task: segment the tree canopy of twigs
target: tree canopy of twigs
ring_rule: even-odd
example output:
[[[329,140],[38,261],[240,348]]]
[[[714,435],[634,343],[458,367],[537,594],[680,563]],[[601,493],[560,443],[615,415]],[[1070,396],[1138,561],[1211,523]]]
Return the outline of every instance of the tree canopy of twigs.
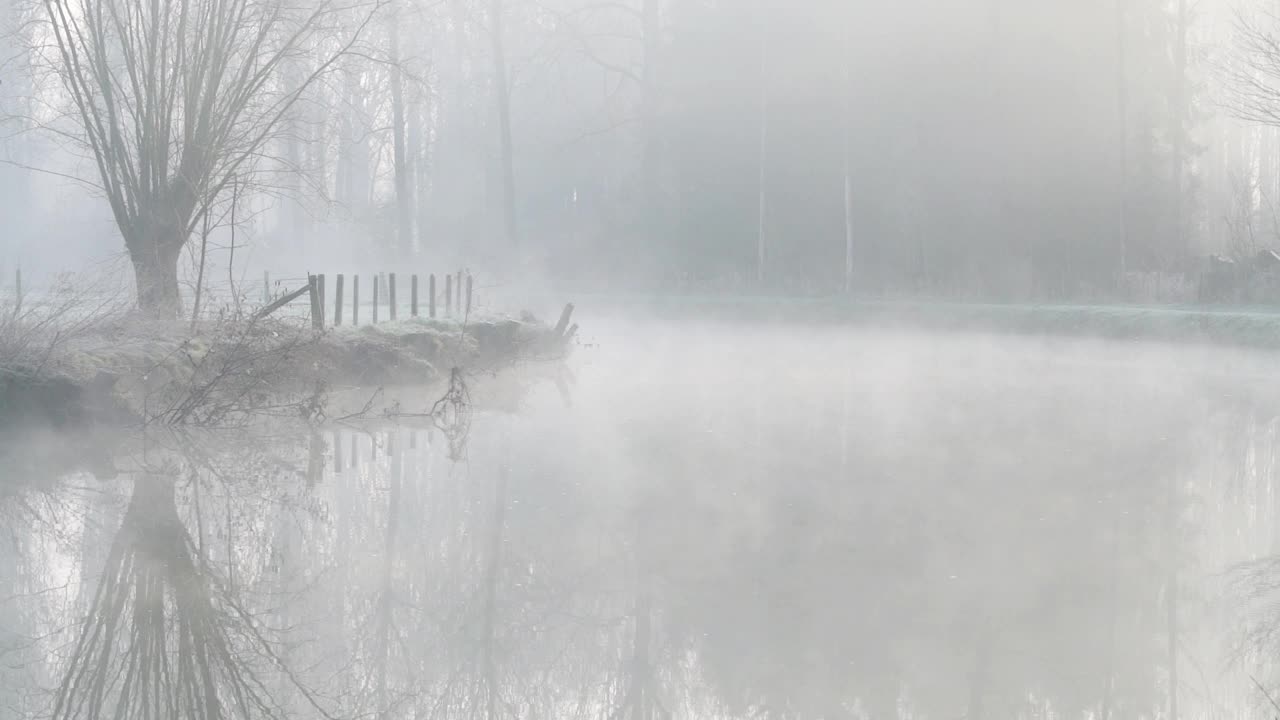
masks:
[[[175,315],[181,308],[176,271],[179,253],[202,218],[223,191],[254,171],[300,95],[352,47],[377,9],[377,3],[360,0],[317,0],[292,4],[275,0],[39,0],[55,52],[49,68],[61,79],[71,104],[76,136],[94,162],[101,186],[133,262],[140,308],[161,315]],[[305,53],[321,54],[307,74],[287,76],[284,68]]]
[[[1236,51],[1224,69],[1227,96],[1232,112],[1244,121],[1263,125],[1280,126],[1280,12],[1269,9],[1258,8],[1238,12],[1235,21]]]

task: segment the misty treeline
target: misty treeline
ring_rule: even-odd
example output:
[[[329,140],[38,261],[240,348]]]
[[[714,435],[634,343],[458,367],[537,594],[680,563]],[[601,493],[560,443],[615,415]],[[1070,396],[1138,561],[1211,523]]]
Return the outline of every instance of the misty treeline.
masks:
[[[537,277],[581,287],[929,294],[1009,298],[1133,296],[1152,277],[1186,280],[1207,253],[1244,257],[1280,243],[1276,206],[1280,193],[1280,20],[1263,0],[1099,0],[1041,4],[1001,0],[896,2],[645,0],[316,0],[286,5],[264,0],[6,0],[4,213],[15,229],[10,255],[37,255],[48,232],[39,194],[51,184],[85,181],[104,199],[133,263],[143,306],[174,306],[181,251],[238,228],[262,265],[318,257],[350,263],[414,259],[467,264],[507,278]],[[121,245],[100,223],[85,231],[104,255]]]

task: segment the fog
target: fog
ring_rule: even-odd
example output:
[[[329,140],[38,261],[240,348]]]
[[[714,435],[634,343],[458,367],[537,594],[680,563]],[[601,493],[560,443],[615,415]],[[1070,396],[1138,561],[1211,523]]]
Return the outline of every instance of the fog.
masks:
[[[301,36],[266,49],[283,51],[264,96],[289,102],[278,118],[252,106],[236,110],[238,121],[269,125],[260,144],[222,148],[251,156],[212,197],[200,194],[194,214],[215,206],[209,264],[253,281],[266,268],[280,274],[378,271],[394,264],[472,268],[505,285],[534,281],[560,289],[906,294],[988,299],[1105,298],[1185,301],[1194,291],[1181,286],[1196,257],[1250,255],[1275,243],[1276,103],[1280,63],[1270,49],[1276,22],[1268,2],[1113,0],[1073,2],[772,2],[524,0],[424,2],[397,0],[382,7],[333,0],[318,17],[285,15],[269,27]],[[126,250],[57,51],[55,29],[43,4],[10,0],[1,104],[6,121],[2,176],[5,283],[23,265],[30,285],[53,274],[94,267]],[[84,88],[127,107],[148,102],[134,87]],[[187,283],[197,271],[198,242],[189,242],[180,266]],[[129,167],[142,166],[144,146],[128,140]],[[129,54],[109,27],[103,51]],[[176,137],[169,168],[175,173],[181,146],[203,140]],[[160,34],[170,27],[144,13],[139,21]],[[230,256],[230,227],[237,227],[242,253]],[[127,137],[139,129],[137,119],[118,122]]]
[[[1271,0],[439,0],[0,0],[0,720],[428,720],[1274,719],[1280,707],[1280,176],[1280,10]]]
[[[172,704],[160,717],[203,717],[200,695],[164,694],[166,671],[198,688],[245,685],[248,701],[222,694],[227,717],[1102,717],[1168,717],[1168,633],[1177,636],[1183,717],[1270,717],[1251,675],[1267,673],[1274,640],[1276,396],[1272,361],[1249,353],[881,330],[770,329],[594,315],[599,347],[580,351],[570,403],[548,382],[526,387],[516,413],[478,411],[462,447],[437,430],[386,426],[244,432],[107,431],[73,438],[32,432],[6,445],[3,636],[5,713],[16,717],[97,717],[113,711],[118,697]],[[1170,582],[1182,601],[1169,608]]]

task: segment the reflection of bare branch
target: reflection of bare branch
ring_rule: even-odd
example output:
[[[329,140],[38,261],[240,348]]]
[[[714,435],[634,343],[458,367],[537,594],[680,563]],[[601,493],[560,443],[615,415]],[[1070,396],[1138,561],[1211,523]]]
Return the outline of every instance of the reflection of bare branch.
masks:
[[[128,509],[108,555],[105,570],[55,696],[54,720],[91,719],[106,717],[149,719],[188,718],[211,720],[228,717],[281,717],[284,710],[268,695],[265,685],[247,658],[251,652],[277,658],[262,635],[206,565],[178,515],[173,481],[150,473],[137,479]],[[294,680],[294,684],[308,699],[313,697]]]
[[[470,430],[471,420],[471,403],[468,390],[461,370],[455,367],[451,370],[449,387],[445,395],[436,402],[432,410],[433,420],[438,428],[444,433],[450,444],[450,458],[457,461],[465,454],[465,442]]]

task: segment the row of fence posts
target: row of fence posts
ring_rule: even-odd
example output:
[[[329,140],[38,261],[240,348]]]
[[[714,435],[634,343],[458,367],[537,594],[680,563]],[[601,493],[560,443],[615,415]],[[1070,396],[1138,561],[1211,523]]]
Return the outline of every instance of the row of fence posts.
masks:
[[[427,276],[427,316],[434,320],[437,316],[437,299],[443,298],[445,318],[454,316],[455,310],[465,318],[471,314],[473,299],[473,277],[469,272],[460,271],[444,275],[443,294],[438,293],[437,277],[434,273]],[[372,324],[379,323],[379,308],[385,300],[388,307],[389,320],[396,321],[398,312],[397,277],[395,272],[372,276]],[[308,287],[313,328],[323,330],[327,311],[325,274],[308,274]],[[333,308],[333,326],[343,326],[344,318],[346,274],[337,274]],[[360,275],[351,275],[351,325],[359,325],[360,316]],[[420,317],[419,291],[419,276],[414,274],[410,276],[410,317]],[[269,272],[263,271],[263,305],[271,304]]]

